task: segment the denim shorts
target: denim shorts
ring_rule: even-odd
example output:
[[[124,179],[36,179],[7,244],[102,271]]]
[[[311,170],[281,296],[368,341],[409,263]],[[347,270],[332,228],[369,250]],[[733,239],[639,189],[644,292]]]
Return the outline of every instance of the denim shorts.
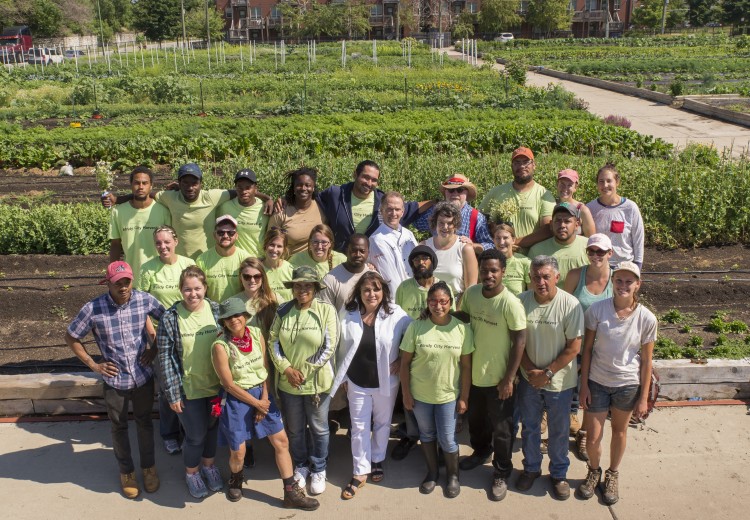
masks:
[[[588,385],[590,393],[590,404],[587,410],[592,413],[606,412],[612,407],[624,411],[632,411],[639,396],[640,392],[640,385],[628,385],[620,387],[611,387],[602,385],[589,379]]]

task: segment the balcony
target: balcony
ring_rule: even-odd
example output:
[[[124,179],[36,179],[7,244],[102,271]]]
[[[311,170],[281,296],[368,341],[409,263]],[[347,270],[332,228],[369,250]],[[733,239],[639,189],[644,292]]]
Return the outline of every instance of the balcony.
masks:
[[[247,6],[248,2],[248,0],[231,0],[229,4],[233,7],[243,7]]]
[[[280,27],[282,23],[282,19],[281,16],[269,16],[266,21],[268,29],[269,28],[276,28]]]
[[[594,22],[604,22],[606,19],[605,10],[593,10],[591,11],[578,11],[574,12],[572,21],[573,23]]]
[[[265,26],[263,18],[255,18],[245,18],[233,19],[230,28],[230,35],[232,31],[244,31],[248,29],[261,29]]]
[[[387,15],[371,15],[369,18],[369,22],[371,27],[393,27],[394,25],[393,16]]]

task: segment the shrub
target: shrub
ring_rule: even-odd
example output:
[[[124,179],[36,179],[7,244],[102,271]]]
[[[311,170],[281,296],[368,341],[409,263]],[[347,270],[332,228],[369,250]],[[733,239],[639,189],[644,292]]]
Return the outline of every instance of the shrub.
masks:
[[[629,129],[631,126],[631,122],[627,118],[623,116],[613,115],[609,115],[603,120],[606,124],[614,126],[618,126]]]

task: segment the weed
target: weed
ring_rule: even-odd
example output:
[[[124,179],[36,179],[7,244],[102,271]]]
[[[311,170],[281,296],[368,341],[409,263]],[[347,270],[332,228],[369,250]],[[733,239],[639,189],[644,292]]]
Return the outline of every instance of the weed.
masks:
[[[58,276],[58,274],[56,271],[52,270],[47,272],[47,276],[50,278],[54,278]]]
[[[64,308],[59,306],[54,306],[49,310],[50,314],[51,314],[62,320],[66,320],[67,314]]]
[[[691,335],[687,343],[686,342],[686,346],[693,347],[702,347],[703,345],[703,338],[697,335]]]
[[[685,325],[679,329],[679,332],[684,333],[690,333],[692,330],[690,325]]]

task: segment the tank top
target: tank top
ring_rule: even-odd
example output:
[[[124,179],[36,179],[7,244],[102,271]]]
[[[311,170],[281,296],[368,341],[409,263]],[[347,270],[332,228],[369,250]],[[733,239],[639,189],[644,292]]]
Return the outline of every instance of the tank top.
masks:
[[[435,252],[437,259],[437,267],[434,271],[434,276],[440,280],[446,282],[452,290],[455,296],[464,292],[463,267],[463,256],[462,254],[463,244],[457,237],[453,246],[446,250],[440,250],[435,247],[433,238],[431,237],[424,243]]]
[[[613,287],[611,277],[601,294],[597,295],[592,294],[586,287],[586,275],[588,264],[582,267],[578,284],[573,293],[573,294],[579,301],[584,311],[584,312],[595,302],[613,297]]]

